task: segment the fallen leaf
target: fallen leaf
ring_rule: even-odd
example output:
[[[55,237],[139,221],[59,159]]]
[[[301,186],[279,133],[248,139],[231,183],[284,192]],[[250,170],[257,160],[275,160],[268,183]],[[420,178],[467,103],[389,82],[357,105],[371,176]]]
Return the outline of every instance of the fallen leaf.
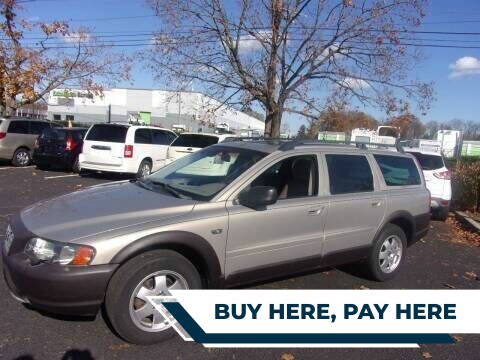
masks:
[[[474,272],[467,272],[465,273],[466,277],[467,277],[473,280],[480,280],[479,276]]]
[[[431,359],[432,357],[432,355],[428,352],[422,352],[422,357],[425,359]]]
[[[108,347],[112,350],[121,350],[129,348],[131,346],[128,344],[124,343],[122,344],[115,345],[111,345]]]
[[[280,360],[295,360],[295,358],[293,354],[289,353],[283,353],[280,358]]]
[[[443,286],[447,288],[454,289],[455,289],[455,286],[451,285],[452,284],[445,283]]]
[[[456,342],[460,342],[462,341],[462,337],[461,337],[457,335],[453,335],[451,336]]]

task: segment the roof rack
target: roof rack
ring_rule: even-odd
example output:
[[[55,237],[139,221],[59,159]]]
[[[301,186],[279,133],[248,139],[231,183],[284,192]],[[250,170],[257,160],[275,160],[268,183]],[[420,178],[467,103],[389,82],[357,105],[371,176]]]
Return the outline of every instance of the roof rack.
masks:
[[[362,142],[356,141],[339,141],[317,140],[295,140],[286,142],[280,146],[279,150],[283,151],[292,150],[299,146],[329,145],[338,146],[355,146],[356,148],[368,150],[367,149],[375,150],[373,149],[386,149],[388,150],[393,149],[398,152],[404,153],[403,147],[401,145],[398,139],[397,139],[395,144],[371,143]]]
[[[287,151],[292,150],[299,146],[309,146],[324,145],[344,147],[355,147],[359,149],[370,150],[378,149],[379,150],[392,150],[400,153],[404,153],[404,150],[398,138],[394,144],[374,143],[370,143],[358,141],[338,141],[320,140],[298,139],[270,138],[256,137],[233,137],[224,141],[224,142],[245,141],[255,141],[273,143],[279,146],[279,151]]]

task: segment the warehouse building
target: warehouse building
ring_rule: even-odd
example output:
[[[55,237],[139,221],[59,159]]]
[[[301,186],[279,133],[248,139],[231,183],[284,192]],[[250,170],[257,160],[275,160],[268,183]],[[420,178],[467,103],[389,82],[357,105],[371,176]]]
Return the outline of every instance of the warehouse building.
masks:
[[[180,92],[146,89],[115,89],[103,90],[102,96],[96,96],[86,91],[78,90],[55,89],[49,93],[48,120],[64,121],[68,120],[78,123],[110,122],[115,123],[137,122],[171,129],[179,125],[187,131],[194,131],[212,132],[217,128],[227,129],[239,134],[254,131],[263,135],[264,129],[264,122],[242,112],[226,106],[222,106],[218,101],[198,92]]]

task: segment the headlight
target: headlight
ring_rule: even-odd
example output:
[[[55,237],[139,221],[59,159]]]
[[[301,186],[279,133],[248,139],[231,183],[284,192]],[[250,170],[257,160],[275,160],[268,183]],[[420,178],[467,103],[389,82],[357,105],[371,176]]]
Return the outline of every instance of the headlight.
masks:
[[[46,240],[36,237],[29,240],[24,250],[25,254],[29,256],[33,262],[38,263],[42,262],[55,263],[63,265],[88,265],[94,257],[95,253],[94,249],[88,246],[72,244],[68,244]]]

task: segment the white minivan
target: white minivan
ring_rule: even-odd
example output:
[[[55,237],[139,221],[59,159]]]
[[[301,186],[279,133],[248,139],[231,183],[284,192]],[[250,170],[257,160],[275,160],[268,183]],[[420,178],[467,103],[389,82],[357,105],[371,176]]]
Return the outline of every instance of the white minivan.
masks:
[[[94,124],[89,129],[84,140],[82,152],[79,157],[80,167],[82,171],[98,171],[135,174],[139,177],[143,177],[164,166],[166,162],[168,146],[176,139],[175,132],[166,129],[148,126],[141,126],[125,124]]]
[[[236,138],[236,134],[223,134],[201,133],[182,133],[173,141],[168,150],[167,155],[167,164],[172,162],[178,159],[212,145],[226,141],[233,140]]]
[[[423,171],[427,189],[430,191],[431,197],[431,209],[434,217],[439,220],[443,221],[447,219],[452,196],[451,181],[451,175],[445,164],[442,154],[434,151],[428,151],[418,148],[404,148],[405,151],[415,156],[419,163]]]

